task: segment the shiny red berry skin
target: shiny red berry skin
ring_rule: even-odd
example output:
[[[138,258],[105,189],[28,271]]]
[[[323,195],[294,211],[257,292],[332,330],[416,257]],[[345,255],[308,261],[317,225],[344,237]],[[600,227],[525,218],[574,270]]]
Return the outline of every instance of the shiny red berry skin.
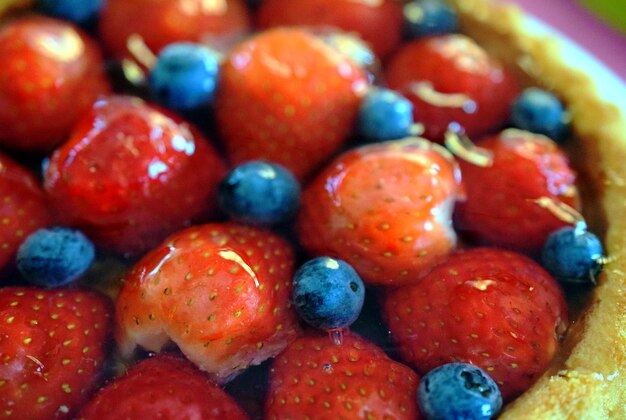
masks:
[[[133,97],[111,96],[96,102],[91,110],[77,125],[68,141],[55,151],[45,172],[44,186],[59,218],[66,224],[80,228],[94,240],[99,247],[123,254],[139,254],[154,246],[167,235],[197,219],[205,219],[211,215],[216,205],[217,184],[225,172],[225,165],[214,149],[198,131],[181,119]]]
[[[414,120],[425,125],[425,137],[434,141],[441,141],[451,123],[456,123],[472,138],[500,128],[505,125],[509,118],[510,106],[519,92],[517,81],[509,71],[474,41],[464,35],[452,34],[419,39],[404,45],[397,53],[392,56],[386,68],[385,75],[389,87],[399,91],[414,103]]]
[[[31,16],[15,20],[0,29],[0,116],[0,146],[10,149],[33,152],[47,152],[66,138],[77,119],[88,110],[96,98],[110,89],[99,46],[80,30],[67,22],[39,16]]]

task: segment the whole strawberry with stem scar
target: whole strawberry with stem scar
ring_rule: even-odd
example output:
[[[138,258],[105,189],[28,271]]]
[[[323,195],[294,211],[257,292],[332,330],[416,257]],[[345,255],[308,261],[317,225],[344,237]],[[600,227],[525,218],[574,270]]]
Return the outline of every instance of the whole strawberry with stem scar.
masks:
[[[223,0],[217,1],[195,0],[107,0],[101,12],[99,30],[103,45],[118,59],[135,58],[129,48],[129,41],[132,36],[140,37],[148,48],[156,54],[169,44],[184,41],[205,43],[215,47],[221,44],[228,44],[241,37],[249,30],[249,13],[244,0]]]
[[[300,179],[306,178],[344,144],[351,131],[357,114],[361,96],[367,87],[366,73],[350,59],[326,45],[323,41],[302,29],[279,28],[267,31],[251,38],[237,46],[227,57],[221,68],[215,112],[218,124],[228,156],[235,163],[256,159],[266,159],[282,165],[289,169]]]
[[[497,135],[477,142],[478,147],[492,155],[492,164],[483,167],[464,161],[460,164],[467,196],[466,200],[456,207],[455,225],[466,237],[478,243],[506,248],[533,255],[538,255],[548,236],[553,232],[569,224],[568,220],[562,219],[543,203],[562,203],[577,209],[579,205],[576,177],[564,152],[549,138],[521,130],[509,129]]]
[[[488,248],[476,248],[454,254],[415,284],[400,287],[386,293],[383,300],[383,311],[393,340],[397,343],[401,357],[423,374],[438,366],[453,362],[473,363],[485,370],[499,385],[504,400],[509,401],[526,390],[549,366],[559,347],[559,341],[567,327],[567,307],[563,293],[558,283],[540,266],[528,257],[508,251]]]
[[[196,219],[207,219],[216,206],[217,185],[225,171],[225,166],[218,154],[199,132],[181,119],[137,98],[122,96],[109,96],[98,101],[73,130],[71,138],[53,153],[44,175],[44,187],[59,217],[65,224],[80,228],[101,248],[122,254],[139,254],[153,247],[169,234]]]
[[[303,192],[297,227],[300,242],[309,253],[316,255],[328,255],[340,258],[351,264],[367,283],[393,286],[413,282],[445,257],[456,246],[456,235],[452,227],[451,215],[455,200],[461,196],[460,173],[454,159],[443,147],[423,139],[407,139],[364,146],[342,154],[320,173]]]
[[[195,368],[192,363],[178,356],[163,354],[139,362],[126,373],[99,391],[84,408],[77,418],[81,420],[109,420],[138,418],[181,419],[226,420],[244,420],[248,417],[232,398],[208,379],[206,375]]]
[[[385,57],[397,47],[401,40],[403,24],[403,17],[401,3],[394,0],[366,1],[340,0],[267,0],[262,3],[258,13],[258,21],[260,26],[264,28],[279,26],[316,26],[335,27],[348,32],[356,33],[371,46],[376,54],[381,57]]]
[[[39,16],[30,16],[14,20],[4,25],[0,30],[0,132],[0,145],[6,148],[34,152],[46,152],[62,141],[80,116],[87,111],[98,96],[109,91],[110,87],[105,73],[103,60],[98,45],[80,30],[67,22]]]
[[[108,299],[94,292],[76,289],[66,290],[41,290],[33,288],[6,287],[0,289],[0,409],[6,419],[70,419],[82,405],[95,386],[102,372],[107,353],[107,343],[111,329],[112,308]]]
[[[341,344],[336,344],[325,334],[311,334],[300,338],[292,343],[275,359],[270,370],[269,389],[265,405],[265,418],[270,419],[297,418],[334,419],[351,419],[388,418],[414,420],[421,418],[417,406],[416,396],[419,377],[408,367],[392,360],[377,346],[353,334],[344,334]]]
[[[406,44],[392,56],[386,68],[385,75],[389,87],[400,92],[413,102],[415,121],[424,125],[426,138],[440,142],[448,129],[462,130],[469,136],[473,138],[501,128],[508,122],[511,105],[519,93],[517,82],[511,73],[473,40],[461,34],[450,34],[419,39]]]
[[[193,362],[218,382],[226,382],[250,365],[258,364],[280,352],[299,334],[298,320],[289,303],[294,262],[293,253],[289,244],[269,231],[230,223],[204,225],[183,230],[171,236],[137,263],[124,279],[124,284],[117,301],[117,339],[121,352],[129,358],[138,346],[150,351],[161,351],[172,341]]]

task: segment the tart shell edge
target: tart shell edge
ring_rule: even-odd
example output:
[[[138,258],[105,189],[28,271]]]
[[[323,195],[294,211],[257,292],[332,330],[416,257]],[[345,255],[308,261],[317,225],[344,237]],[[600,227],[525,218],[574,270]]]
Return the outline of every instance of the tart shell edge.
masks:
[[[591,217],[602,221],[594,223],[602,226],[609,259],[583,314],[571,325],[562,353],[553,366],[535,385],[506,408],[500,417],[507,420],[529,418],[556,419],[581,418],[626,418],[626,164],[626,118],[617,107],[603,102],[590,77],[561,63],[558,41],[552,39],[533,36],[523,29],[523,15],[517,7],[488,0],[452,0],[451,2],[459,11],[463,30],[502,59],[524,70],[530,80],[555,92],[567,103],[572,116],[573,129],[583,156],[586,175],[598,201]]]

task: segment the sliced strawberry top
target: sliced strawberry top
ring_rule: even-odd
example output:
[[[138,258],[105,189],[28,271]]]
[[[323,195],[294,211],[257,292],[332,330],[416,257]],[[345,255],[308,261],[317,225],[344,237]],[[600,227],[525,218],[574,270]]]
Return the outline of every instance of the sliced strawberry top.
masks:
[[[109,91],[109,84],[105,74],[104,65],[98,45],[81,31],[69,23],[49,18],[32,16],[19,19],[5,25],[0,30],[0,135],[0,144],[6,148],[30,151],[48,151],[65,138],[74,123],[91,105],[98,96]]]
[[[361,98],[367,84],[366,74],[350,60],[304,30],[283,28],[267,31],[249,39],[234,49],[222,66],[216,104],[216,118],[229,158],[237,163],[253,159],[265,159],[281,164],[289,169],[300,179],[304,179],[344,143],[351,131]]]
[[[419,378],[410,368],[392,360],[378,347],[353,334],[346,333],[340,345],[335,344],[327,334],[302,337],[290,344],[288,348],[275,359],[270,370],[269,388],[265,406],[265,418],[270,419],[301,418],[328,419],[379,419],[388,418],[414,420],[421,418],[417,406],[416,397]]]
[[[70,418],[85,400],[94,386],[105,361],[107,339],[110,333],[112,309],[109,300],[93,292],[77,290],[50,291],[24,288],[1,288],[0,293],[0,408],[7,418],[30,419]]]
[[[386,67],[385,76],[389,87],[402,93],[414,103],[414,116],[416,121],[425,124],[425,137],[439,142],[451,123],[458,123],[471,138],[499,129],[507,123],[512,102],[517,97],[519,90],[517,82],[510,72],[471,39],[461,34],[453,34],[420,39],[404,45],[391,59]]]
[[[454,202],[460,193],[460,174],[452,157],[441,147],[425,140],[412,139],[389,142],[358,148],[341,155],[312,182],[303,193],[297,228],[300,241],[307,251],[316,255],[332,255],[343,259],[353,265],[365,281],[376,284],[395,285],[414,281],[438,262],[455,246],[456,236],[452,228],[451,215]]]
[[[215,197],[217,184],[225,172],[225,167],[217,153],[197,131],[179,119],[136,98],[111,96],[97,102],[75,128],[70,139],[52,155],[45,174],[44,186],[61,219],[67,224],[80,227],[102,247],[118,252],[138,254],[154,246],[167,235],[197,217],[207,217],[215,207]]]
[[[567,326],[567,307],[563,293],[556,281],[536,263],[527,257],[507,251],[485,248],[476,248],[455,254],[415,284],[404,286],[389,292],[384,299],[383,312],[403,358],[423,373],[445,363],[461,361],[474,364],[484,369],[500,385],[504,400],[509,400],[523,392],[548,368],[558,348],[559,341]]]
[[[460,162],[468,200],[459,204],[456,215],[456,226],[470,238],[480,243],[507,248],[534,255],[539,252],[549,234],[568,224],[536,202],[543,197],[564,203],[575,208],[579,208],[578,192],[575,185],[576,175],[570,167],[567,157],[552,140],[542,136],[518,130],[507,130],[497,136],[487,138],[479,142],[479,146],[493,153],[493,164],[489,167],[480,167],[467,162]]]
[[[163,354],[143,361],[131,368],[127,373],[104,388],[87,404],[77,418],[83,420],[92,420],[143,419],[154,418],[165,420],[192,419],[215,420],[240,420],[247,419],[246,415],[231,397],[214,384],[190,362],[179,357]]]
[[[251,364],[258,364],[281,351],[299,333],[298,320],[289,302],[294,262],[293,253],[288,243],[268,231],[232,224],[209,224],[184,230],[172,236],[141,260],[127,275],[117,302],[117,339],[122,352],[128,357],[138,345],[152,351],[159,351],[171,341],[175,342],[187,357],[219,382],[224,382]]]
[[[13,161],[7,156],[0,153],[0,270],[12,263],[18,247],[29,234],[42,227],[49,225],[52,221],[43,191],[33,174]]]
[[[348,32],[356,32],[367,42],[371,45],[375,53],[381,57],[385,57],[397,47],[401,40],[403,21],[402,8],[400,2],[393,0],[367,1],[341,0],[267,0],[262,3],[258,13],[258,23],[263,28],[278,26],[291,26],[295,25],[336,27]]]
[[[107,0],[102,10],[100,20],[100,37],[107,49],[118,58],[132,57],[127,47],[128,38],[132,35],[140,35],[148,47],[156,54],[164,47],[171,43],[185,41],[206,43],[215,48],[222,43],[230,43],[244,35],[249,29],[249,13],[244,0],[223,0],[217,1],[195,0]]]

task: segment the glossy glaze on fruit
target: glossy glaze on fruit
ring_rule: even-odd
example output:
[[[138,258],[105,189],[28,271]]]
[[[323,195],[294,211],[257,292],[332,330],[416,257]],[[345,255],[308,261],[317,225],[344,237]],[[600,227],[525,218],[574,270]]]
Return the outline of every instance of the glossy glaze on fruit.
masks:
[[[587,79],[567,71],[548,53],[552,44],[532,40],[519,31],[519,17],[514,10],[493,5],[483,0],[459,0],[452,2],[459,9],[462,29],[513,69],[512,77],[521,83],[546,87],[564,99],[572,116],[577,142],[572,149],[584,152],[569,154],[578,172],[584,211],[590,228],[603,234],[609,257],[603,260],[605,271],[598,279],[600,285],[593,293],[586,318],[575,320],[551,368],[530,390],[505,408],[504,417],[524,416],[530,413],[560,417],[569,411],[594,416],[620,415],[620,403],[623,399],[624,341],[622,335],[624,323],[624,284],[622,250],[622,222],[613,216],[622,212],[625,174],[620,163],[626,152],[616,133],[623,127],[614,109],[598,102]],[[196,277],[208,282],[219,270],[221,281],[228,283],[242,274],[251,276],[255,288],[266,283],[257,276],[263,265],[250,263],[260,253],[263,259],[273,261],[267,269],[271,277],[291,264],[281,260],[287,250],[271,251],[265,248],[267,233],[260,233],[256,244],[247,247],[247,242],[257,234],[246,233],[230,246],[228,237],[237,228],[217,223],[207,233],[195,228],[174,235],[149,255],[161,252],[152,263],[148,283],[135,280],[147,274],[142,260],[129,273],[118,312],[125,315],[118,320],[118,337],[128,357],[137,343],[148,350],[167,349],[171,338],[190,359],[221,382],[239,374],[242,369],[275,354],[294,338],[297,330],[292,322],[276,324],[276,312],[290,311],[290,305],[283,295],[290,286],[290,279],[270,280],[273,289],[282,296],[273,307],[275,321],[264,321],[254,327],[234,328],[247,318],[246,310],[262,312],[268,309],[257,294],[244,292],[244,286],[233,289],[233,306],[242,301],[245,307],[220,308],[219,314],[194,312],[196,295],[205,296]],[[439,201],[433,191],[412,191],[402,188],[403,171],[394,172],[376,155],[379,173],[366,165],[358,178],[366,184],[369,179],[388,180],[373,186],[383,194],[368,197],[359,183],[345,187],[356,181],[340,159],[336,169],[341,176],[330,177],[327,183],[315,179],[311,185],[322,185],[317,193],[305,192],[304,216],[298,218],[300,241],[308,252],[346,255],[371,284],[396,284],[399,280],[427,273],[430,264],[442,261],[456,245],[456,236],[451,227],[451,208],[455,200],[464,200],[466,192],[456,176],[457,167],[444,157],[434,158],[430,169],[431,183],[449,185],[447,192]],[[274,81],[268,90],[283,93],[277,96],[260,91],[240,89],[256,77],[259,67],[242,79],[237,79],[239,68],[248,56],[244,53],[231,63],[234,69],[228,78],[233,84],[229,94],[217,103],[217,124],[230,158],[241,161],[263,149],[275,160],[282,160],[302,179],[314,177],[318,168],[346,146],[352,128],[346,123],[357,114],[353,102],[362,98],[365,76],[356,67],[348,71],[345,65],[340,67],[342,75],[352,81],[351,89],[325,91],[315,100],[300,94],[310,88]],[[159,172],[156,177],[165,183],[164,190],[149,181],[135,190],[128,174],[143,170],[139,160],[133,160],[131,146],[129,155],[119,151],[118,165],[98,171],[109,163],[106,158],[96,166],[89,164],[98,161],[97,154],[85,155],[79,178],[85,181],[74,193],[54,197],[56,213],[87,227],[86,231],[99,240],[100,247],[138,256],[178,228],[201,220],[196,217],[214,205],[214,185],[225,170],[218,158],[182,169],[179,181],[171,184],[166,180],[170,175],[176,178],[174,167],[180,168],[178,161],[172,161],[172,173],[160,172],[158,163],[149,167]],[[250,412],[259,412],[259,387],[265,367],[251,369],[227,387]],[[473,135],[498,130],[509,112],[506,106],[489,102],[494,98],[479,97],[479,110],[494,109],[499,116],[491,121],[489,116],[465,123],[466,131]],[[422,227],[423,234],[399,235],[394,243],[394,223],[406,227],[410,210],[403,213],[401,204],[412,194],[432,205],[412,218]],[[384,327],[380,319],[371,317],[377,306],[368,301],[362,322],[357,321],[354,330],[383,346],[390,344],[378,335]],[[413,116],[425,123],[426,135],[441,141],[443,136],[441,118],[436,112]],[[316,130],[327,131],[330,144],[321,154],[316,147],[298,155],[288,148],[296,140],[300,146],[315,143]],[[45,168],[49,191],[53,191],[55,182],[68,183],[73,176],[55,174],[60,165],[53,155],[52,164]],[[92,210],[74,212],[67,197],[79,208],[89,202],[106,211],[107,224],[99,226],[90,219],[100,220]],[[88,125],[74,137],[81,140],[65,154],[69,163],[94,133]],[[399,88],[423,100],[435,102],[431,86],[419,85]],[[134,197],[140,189],[146,201],[139,206],[127,209],[122,199],[125,191],[134,191]],[[188,188],[186,182],[209,168],[214,175],[205,177],[210,187],[203,190],[200,182],[184,192],[179,187]],[[517,90],[513,82],[504,82],[502,92],[494,99],[509,103]],[[329,219],[322,218],[317,199],[326,192],[330,192]],[[172,118],[185,138],[200,136],[190,127],[164,112],[164,119]],[[346,93],[335,98],[339,114],[321,106],[330,94],[339,91]],[[101,202],[97,194],[90,200],[87,194],[92,187],[116,192]],[[227,336],[213,336],[209,327],[217,319],[222,326],[229,325]],[[308,121],[301,115],[311,103],[318,112],[330,112]],[[197,261],[212,257],[214,250],[221,259],[214,261],[218,270]],[[464,100],[458,119],[462,121],[474,109]],[[398,408],[405,414],[413,417],[415,408],[402,402]],[[150,304],[152,309],[144,306],[148,290],[159,297]],[[432,244],[414,242],[414,236],[437,238]],[[246,342],[249,349],[239,353],[229,346]],[[324,400],[320,409],[332,413],[333,402]],[[320,45],[322,56],[330,55],[331,61],[341,59]],[[573,196],[568,186],[559,197],[566,201]],[[128,57],[125,43],[119,48],[118,57]],[[153,29],[167,26],[166,21],[155,19]],[[187,314],[192,317],[173,324],[167,323]],[[273,78],[281,68],[274,65],[268,74]],[[205,250],[205,240],[216,245],[217,249]],[[440,179],[435,175],[443,166],[446,179]],[[406,252],[410,245],[418,247],[416,255]],[[194,340],[189,337],[200,337],[195,349],[188,346]],[[495,79],[509,80],[509,74],[500,73]],[[255,121],[260,123],[264,130],[244,129],[254,127]],[[435,226],[442,229],[440,235],[430,235]],[[304,393],[290,396],[298,404]],[[271,404],[285,405],[279,395]],[[146,37],[149,47],[158,50],[151,42],[148,30]],[[216,300],[221,293],[211,292],[209,300]],[[236,32],[245,27],[238,24],[233,25]],[[340,206],[351,199],[355,203],[344,207]],[[289,120],[296,115],[303,124]],[[155,330],[148,328],[152,322],[158,324]],[[180,132],[171,143],[176,147]],[[316,235],[327,238],[315,243]],[[360,214],[351,221],[350,212]],[[148,170],[148,178],[154,179],[154,173]],[[389,347],[389,351],[397,356],[396,349]],[[468,43],[455,40],[452,45]],[[352,406],[345,405],[341,408],[349,411]],[[482,61],[476,56],[477,69]],[[327,227],[333,227],[334,233],[329,234]],[[470,78],[468,85],[477,86]],[[386,207],[396,210],[385,213]],[[284,43],[276,40],[275,47]],[[101,121],[96,117],[94,127]],[[454,53],[453,47],[444,50]],[[304,48],[296,48],[299,55]],[[178,249],[178,242],[186,244]],[[169,301],[171,306],[160,306]],[[137,156],[146,156],[138,150]],[[124,162],[136,162],[124,166]]]

